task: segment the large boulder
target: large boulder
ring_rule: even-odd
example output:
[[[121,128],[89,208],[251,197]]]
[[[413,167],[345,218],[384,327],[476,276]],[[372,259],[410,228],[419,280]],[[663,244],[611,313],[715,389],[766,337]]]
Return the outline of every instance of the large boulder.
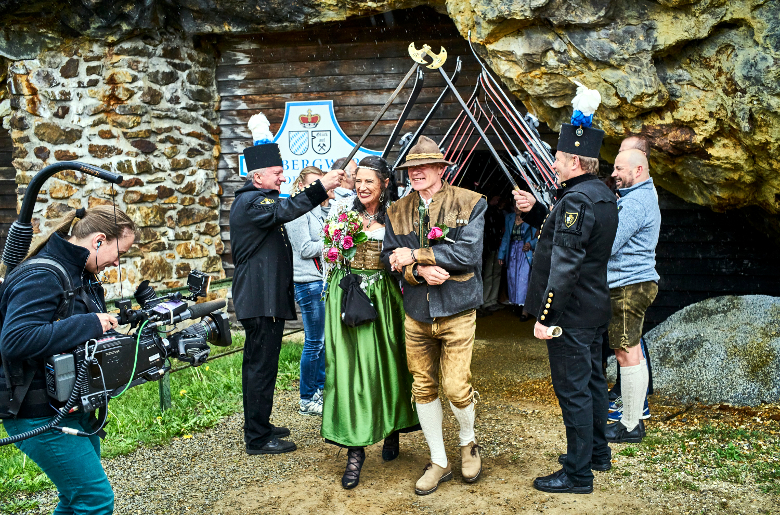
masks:
[[[729,296],[712,298],[689,306],[677,312],[645,336],[652,361],[656,393],[670,396],[683,402],[726,403],[737,405],[753,405],[780,400],[780,297],[756,296]]]

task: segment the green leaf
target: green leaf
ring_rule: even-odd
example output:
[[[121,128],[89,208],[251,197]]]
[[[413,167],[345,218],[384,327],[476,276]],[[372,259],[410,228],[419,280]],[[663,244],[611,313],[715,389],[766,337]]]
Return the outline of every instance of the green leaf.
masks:
[[[448,226],[444,224],[443,224],[439,226],[442,231],[443,235],[442,234],[442,239],[447,237],[448,235],[449,230],[450,230]]]
[[[353,243],[356,245],[366,242],[368,238],[365,232],[361,231],[353,236]]]
[[[349,249],[342,252],[343,257],[346,259],[351,260],[355,256],[357,248],[353,246]]]

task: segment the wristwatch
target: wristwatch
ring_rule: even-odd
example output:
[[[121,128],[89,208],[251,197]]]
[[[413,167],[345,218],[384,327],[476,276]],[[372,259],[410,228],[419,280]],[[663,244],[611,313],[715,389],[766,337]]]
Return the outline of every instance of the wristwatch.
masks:
[[[415,278],[417,278],[419,277],[418,264],[416,263],[415,262],[412,266],[412,273]]]

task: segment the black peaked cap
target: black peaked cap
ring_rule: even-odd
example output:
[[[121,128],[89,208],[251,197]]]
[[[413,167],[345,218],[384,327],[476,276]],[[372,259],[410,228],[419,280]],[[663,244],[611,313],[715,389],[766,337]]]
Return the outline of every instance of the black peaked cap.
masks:
[[[580,127],[569,124],[563,124],[559,136],[557,147],[558,151],[585,157],[598,158],[604,135],[604,131],[590,127]]]
[[[283,166],[283,163],[278,144],[274,143],[266,143],[245,148],[243,152],[245,159],[245,167],[248,172],[253,170],[277,166]]]

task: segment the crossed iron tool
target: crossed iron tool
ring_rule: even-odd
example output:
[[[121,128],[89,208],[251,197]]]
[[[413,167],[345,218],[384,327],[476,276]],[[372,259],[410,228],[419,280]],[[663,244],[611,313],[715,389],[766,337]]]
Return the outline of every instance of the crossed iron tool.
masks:
[[[447,59],[447,52],[442,46],[438,54],[434,53],[429,45],[425,44],[418,50],[413,42],[407,47],[414,64],[387,100],[348,157],[352,158],[412,76],[416,77],[410,96],[385,146],[382,157],[387,158],[422,88],[424,77],[422,65],[429,69],[438,70],[445,82],[445,87],[414,133],[407,133],[400,141],[401,148],[393,167],[399,165],[427,126],[448,93],[452,94],[461,106],[461,110],[439,144],[445,158],[456,163],[445,172],[445,179],[452,184],[461,174],[479,144],[483,143],[492,155],[496,164],[484,182],[485,170],[479,178],[478,185],[488,184],[496,170],[501,170],[513,189],[521,189],[515,180],[519,177],[539,202],[549,206],[553,203],[558,185],[552,166],[554,159],[547,144],[543,142],[537,129],[538,121],[532,114],[523,115],[506,95],[472,45],[469,31],[469,43],[472,53],[482,69],[473,92],[465,102],[454,85],[462,69],[462,61],[458,56],[453,75],[449,78],[442,67]],[[494,142],[499,145],[508,157],[502,156],[496,149]]]

